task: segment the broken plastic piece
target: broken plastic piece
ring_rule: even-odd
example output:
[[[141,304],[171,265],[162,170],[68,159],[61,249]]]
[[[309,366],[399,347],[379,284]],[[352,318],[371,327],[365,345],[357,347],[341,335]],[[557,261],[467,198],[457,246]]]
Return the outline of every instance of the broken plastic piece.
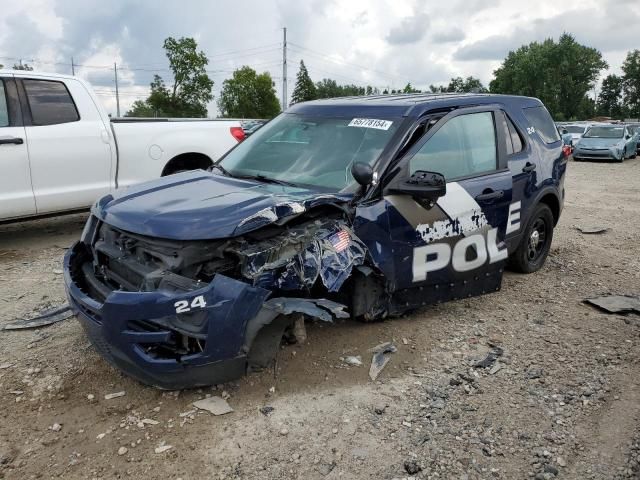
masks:
[[[374,353],[372,358],[371,367],[370,365],[369,375],[372,381],[375,381],[390,359],[389,353],[393,353],[397,352],[397,348],[390,342],[385,342],[369,350]]]
[[[603,296],[585,299],[585,302],[595,307],[608,313],[622,314],[633,313],[640,314],[640,297],[627,295],[605,295]]]
[[[592,226],[588,226],[586,227],[576,227],[577,230],[584,234],[601,234],[607,232],[609,229],[606,227]]]
[[[223,415],[228,413],[233,412],[233,408],[227,403],[227,401],[220,397],[213,396],[204,399],[193,402],[193,406],[199,409],[208,411],[214,415]]]
[[[474,368],[488,368],[494,365],[494,364],[499,357],[503,355],[504,350],[500,347],[495,346],[487,355],[485,358],[475,363]]]
[[[73,316],[73,312],[68,304],[65,304],[59,307],[51,308],[42,311],[38,316],[27,319],[22,318],[16,319],[3,327],[3,330],[14,330],[38,328],[50,325],[67,319]]]

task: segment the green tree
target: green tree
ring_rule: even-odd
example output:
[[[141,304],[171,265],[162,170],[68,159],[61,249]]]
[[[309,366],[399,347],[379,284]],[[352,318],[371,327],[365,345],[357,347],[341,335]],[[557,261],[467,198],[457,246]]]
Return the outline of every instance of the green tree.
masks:
[[[421,90],[417,89],[416,89],[412,86],[410,82],[409,81],[402,91],[402,93],[408,94],[413,93],[421,93]]]
[[[13,70],[29,71],[33,71],[34,70],[32,66],[25,62],[26,63],[18,63],[13,65]]]
[[[447,86],[441,85],[430,85],[429,89],[433,93],[484,93],[488,92],[480,80],[472,76],[469,76],[465,79],[458,77],[453,77]]]
[[[317,98],[333,98],[345,96],[361,96],[367,94],[367,88],[351,84],[345,85],[339,85],[334,79],[324,79],[316,83]]]
[[[168,87],[160,76],[156,75],[150,85],[151,93],[145,101],[136,101],[125,115],[133,117],[148,116],[191,117],[207,117],[207,103],[213,99],[212,90],[214,83],[208,76],[205,68],[208,64],[208,60],[204,52],[197,50],[197,42],[192,38],[181,38],[177,40],[169,36],[164,42],[163,47],[169,61],[170,68],[173,74],[174,84]]]
[[[623,78],[614,74],[611,74],[606,77],[603,80],[600,93],[597,104],[597,114],[604,116],[608,116],[614,118],[622,118],[623,116],[622,94],[623,86]]]
[[[518,50],[510,52],[501,65],[494,73],[494,78],[490,84],[491,93],[500,93],[522,95],[537,97],[542,100],[556,119],[570,119],[587,116],[588,112],[584,110],[588,104],[584,99],[593,86],[601,70],[609,67],[597,49],[578,44],[572,35],[563,33],[557,43],[552,39],[548,39],[541,43],[535,42],[522,46]]]
[[[224,81],[222,90],[218,103],[218,107],[223,117],[232,118],[256,118],[269,119],[280,113],[280,105],[274,87],[273,81],[268,71],[260,74],[248,66],[244,66],[233,72],[232,78]]]
[[[636,118],[640,117],[640,50],[636,49],[628,53],[622,66],[623,76],[623,89],[625,101],[628,110],[627,112],[629,116]]]
[[[297,74],[296,83],[292,95],[291,104],[307,101],[314,100],[317,94],[315,85],[310,77],[307,69],[303,61],[301,59],[299,70]]]

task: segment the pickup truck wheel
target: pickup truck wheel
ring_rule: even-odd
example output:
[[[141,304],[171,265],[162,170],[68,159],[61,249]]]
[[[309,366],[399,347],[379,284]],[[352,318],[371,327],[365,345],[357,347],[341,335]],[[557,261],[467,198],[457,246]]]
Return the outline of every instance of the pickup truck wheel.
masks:
[[[540,269],[544,264],[550,248],[553,236],[554,220],[551,210],[546,204],[541,203],[536,208],[531,217],[518,247],[509,258],[509,265],[512,270],[523,273],[531,273]]]

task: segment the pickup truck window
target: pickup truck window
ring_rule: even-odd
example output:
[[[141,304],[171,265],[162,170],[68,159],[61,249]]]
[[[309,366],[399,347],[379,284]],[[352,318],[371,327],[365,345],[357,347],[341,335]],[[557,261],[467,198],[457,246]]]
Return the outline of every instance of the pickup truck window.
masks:
[[[64,83],[55,81],[26,79],[23,82],[31,112],[33,125],[42,126],[73,122],[78,121],[80,118],[74,102]]]
[[[8,109],[6,94],[3,80],[0,80],[0,127],[5,127],[9,126],[9,122]]]
[[[221,162],[221,166],[232,176],[261,176],[271,179],[324,188],[332,190],[341,190],[354,182],[350,170],[352,163],[359,162],[374,164],[398,127],[401,119],[385,118],[338,118],[292,114],[283,114],[259,129],[230,152]]]
[[[447,180],[481,174],[496,170],[497,166],[496,134],[492,112],[477,113],[461,115],[453,118],[441,127],[415,154],[409,161],[410,175],[419,170],[441,173]]]

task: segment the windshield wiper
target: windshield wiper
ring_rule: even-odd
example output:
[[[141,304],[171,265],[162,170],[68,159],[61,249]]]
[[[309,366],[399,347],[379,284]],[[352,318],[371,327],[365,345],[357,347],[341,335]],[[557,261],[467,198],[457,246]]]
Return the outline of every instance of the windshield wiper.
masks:
[[[211,167],[214,168],[216,168],[220,170],[225,176],[233,177],[233,175],[225,169],[219,164],[215,164]]]
[[[248,175],[234,176],[235,178],[246,179],[254,179],[264,183],[269,183],[281,185],[286,186],[297,186],[295,183],[264,176],[264,175],[260,174],[256,175]]]

